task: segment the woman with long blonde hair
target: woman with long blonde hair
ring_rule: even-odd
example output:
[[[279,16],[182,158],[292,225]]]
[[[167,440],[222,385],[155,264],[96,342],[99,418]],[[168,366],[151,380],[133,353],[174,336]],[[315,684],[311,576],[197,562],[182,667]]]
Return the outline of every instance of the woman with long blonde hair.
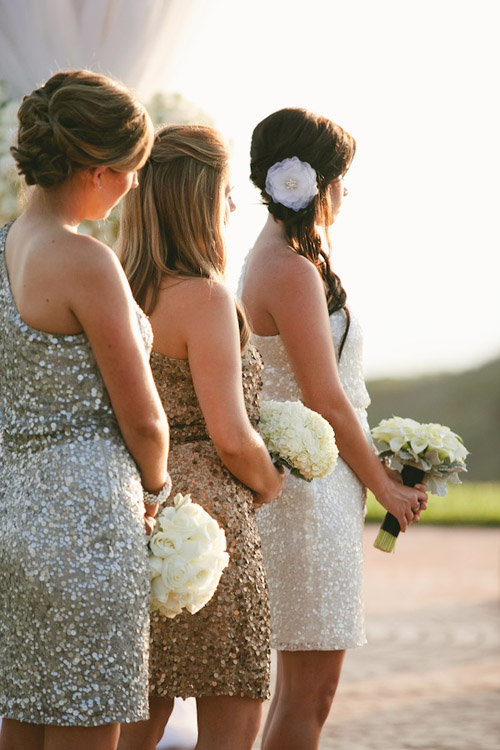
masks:
[[[226,263],[225,225],[234,206],[231,196],[228,148],[219,133],[210,127],[165,126],[157,133],[151,156],[139,175],[139,189],[124,203],[118,252],[137,301],[148,314],[155,334],[151,367],[171,426],[171,450],[169,463],[174,493],[189,493],[225,528],[230,562],[211,601],[195,615],[184,612],[170,620],[154,612],[151,631],[150,721],[123,727],[119,750],[153,750],[161,737],[176,697],[196,697],[198,720],[198,750],[251,750],[259,726],[261,702],[269,695],[269,625],[268,598],[254,509],[278,497],[284,477],[273,465],[255,426],[258,417],[261,362],[256,350],[248,345],[249,331],[244,317],[224,282]]]

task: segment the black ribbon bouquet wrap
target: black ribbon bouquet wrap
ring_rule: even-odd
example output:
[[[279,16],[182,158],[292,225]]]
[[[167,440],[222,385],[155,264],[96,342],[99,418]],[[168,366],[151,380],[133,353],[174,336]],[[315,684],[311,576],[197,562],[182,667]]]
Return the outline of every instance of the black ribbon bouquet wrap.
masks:
[[[412,419],[394,416],[391,418],[382,420],[371,432],[379,458],[390,463],[393,469],[400,470],[404,485],[412,487],[424,480],[428,491],[443,497],[447,494],[448,483],[460,483],[459,474],[466,470],[465,458],[469,453],[459,435],[451,431],[449,427],[435,423],[420,423]],[[393,515],[387,512],[374,544],[376,548],[386,552],[394,551],[396,539],[400,531],[399,523]]]
[[[395,516],[388,512],[385,516],[374,544],[375,547],[386,552],[393,552],[397,537],[401,530],[399,523]],[[401,474],[404,485],[412,487],[419,483],[423,480],[425,472],[420,469],[410,465],[405,465],[402,469]]]

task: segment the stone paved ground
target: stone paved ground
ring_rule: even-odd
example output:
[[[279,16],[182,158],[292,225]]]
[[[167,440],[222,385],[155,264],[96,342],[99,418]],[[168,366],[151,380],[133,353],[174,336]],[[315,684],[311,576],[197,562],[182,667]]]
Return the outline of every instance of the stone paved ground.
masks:
[[[339,690],[322,736],[321,750],[500,750],[500,529],[475,529],[428,527],[421,525],[398,538],[396,553],[388,556],[372,547],[377,528],[369,525],[365,530],[365,593],[368,645],[348,653]],[[181,750],[191,750],[197,740],[192,705],[186,702],[185,713],[178,716],[177,726],[172,727],[158,747]]]
[[[457,529],[422,525],[399,537],[395,554],[389,555],[372,548],[377,527],[367,526],[365,532],[365,593],[368,645],[347,655],[340,687],[322,737],[321,750],[500,750],[500,529]]]

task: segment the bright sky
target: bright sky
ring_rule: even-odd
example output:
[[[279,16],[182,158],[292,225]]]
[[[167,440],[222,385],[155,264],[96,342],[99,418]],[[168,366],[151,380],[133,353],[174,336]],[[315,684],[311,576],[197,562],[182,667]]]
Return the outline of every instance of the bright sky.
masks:
[[[332,233],[334,243],[333,264],[347,289],[349,304],[365,330],[365,367],[368,377],[409,375],[435,371],[467,369],[500,355],[500,231],[499,227],[500,121],[498,102],[499,47],[497,13],[499,0],[341,0],[199,0],[208,9],[178,58],[168,81],[158,82],[166,91],[178,91],[204,108],[234,145],[233,172],[238,210],[232,215],[229,282],[234,289],[243,259],[265,219],[265,212],[248,180],[248,154],[251,131],[259,119],[284,106],[304,106],[336,120],[357,139],[358,149],[346,183],[350,193]]]

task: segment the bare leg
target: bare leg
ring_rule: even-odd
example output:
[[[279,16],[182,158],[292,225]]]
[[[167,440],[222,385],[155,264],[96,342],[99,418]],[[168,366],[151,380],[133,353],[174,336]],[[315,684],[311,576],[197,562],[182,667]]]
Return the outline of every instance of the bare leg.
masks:
[[[272,725],[276,709],[280,702],[281,684],[283,670],[280,667],[281,653],[283,652],[277,651],[277,672],[275,685],[268,713],[267,714],[261,741],[261,746],[265,748],[266,739],[271,726]]]
[[[211,696],[197,699],[198,727],[198,740],[195,750],[236,750],[251,750],[259,729],[262,705],[260,701],[248,698],[225,696]]]
[[[23,722],[12,719],[4,718],[2,724],[0,735],[0,750],[25,750],[28,748],[31,750],[43,750],[44,746],[44,726],[40,725]]]
[[[263,750],[317,750],[323,725],[328,716],[340,677],[345,651],[299,651],[295,652],[279,652],[278,657],[278,680],[279,692],[272,712],[268,720],[262,746]]]
[[[45,726],[45,735],[44,750],[90,750],[116,750],[118,742],[120,725],[115,723],[103,726],[91,727],[67,727]]]
[[[154,750],[164,733],[165,727],[172,712],[174,702],[174,698],[168,698],[150,697],[150,717],[147,721],[143,721],[121,725],[120,737],[118,745],[118,750]]]

